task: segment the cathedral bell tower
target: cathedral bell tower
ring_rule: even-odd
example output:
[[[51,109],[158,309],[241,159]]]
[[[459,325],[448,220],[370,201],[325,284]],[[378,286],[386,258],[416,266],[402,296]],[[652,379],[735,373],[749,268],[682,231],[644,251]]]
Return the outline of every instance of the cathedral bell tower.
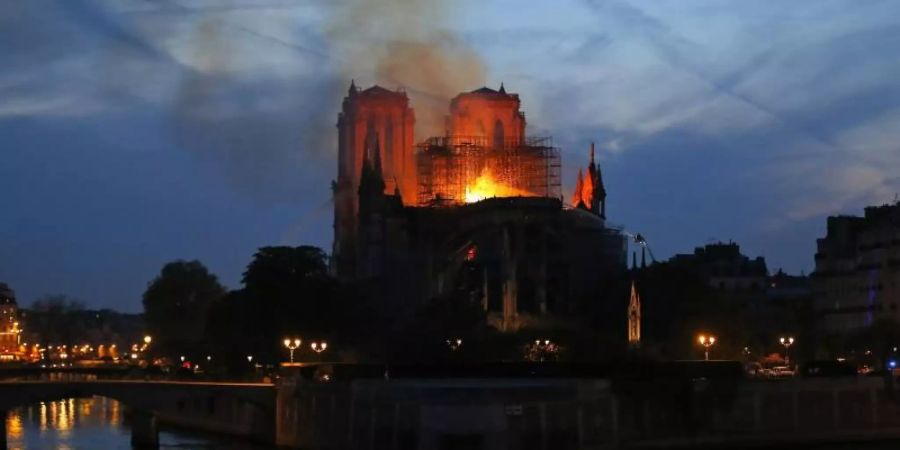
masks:
[[[334,199],[334,242],[332,252],[332,268],[337,276],[342,278],[351,277],[357,272],[357,245],[359,226],[359,191],[364,162],[368,159],[374,163],[375,157],[365,157],[367,149],[377,152],[384,193],[400,192],[404,204],[411,205],[416,203],[416,180],[414,154],[414,111],[409,105],[409,99],[404,91],[392,91],[376,85],[364,90],[358,89],[352,81],[337,119],[338,143],[338,177],[332,184]]]

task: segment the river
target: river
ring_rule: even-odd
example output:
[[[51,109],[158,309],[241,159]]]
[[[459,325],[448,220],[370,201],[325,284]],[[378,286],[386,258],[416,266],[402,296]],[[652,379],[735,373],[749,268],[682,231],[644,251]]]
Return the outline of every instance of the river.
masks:
[[[10,411],[6,419],[8,450],[131,450],[130,438],[131,433],[125,409],[119,402],[103,397],[92,397],[43,402]],[[271,450],[272,448],[203,434],[163,428],[160,433],[160,449],[197,450],[219,449],[228,450]]]
[[[8,450],[131,450],[130,438],[131,434],[125,409],[119,402],[103,397],[93,397],[43,402],[9,411],[7,421]],[[163,428],[160,433],[160,449],[195,450],[274,450],[274,447],[262,446],[204,434]],[[882,442],[792,446],[797,448],[827,450],[852,450],[863,448],[870,450],[883,450],[900,448],[898,441]]]

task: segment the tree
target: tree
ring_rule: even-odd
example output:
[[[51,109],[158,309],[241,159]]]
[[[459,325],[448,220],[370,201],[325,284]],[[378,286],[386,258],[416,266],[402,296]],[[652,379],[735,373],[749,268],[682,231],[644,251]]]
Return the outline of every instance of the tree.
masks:
[[[204,333],[210,305],[225,294],[225,289],[219,283],[216,276],[210,273],[204,265],[198,261],[179,261],[169,262],[162,268],[161,272],[151,283],[143,295],[143,303],[147,332],[152,335],[157,349],[171,356],[181,353],[189,352],[201,345]]]
[[[284,338],[298,336],[308,342],[313,339],[333,339],[342,322],[336,300],[337,284],[328,273],[327,255],[321,249],[311,246],[290,247],[286,246],[271,246],[258,249],[243,276],[244,289],[233,292],[219,300],[212,308],[210,318],[212,322],[209,337],[216,347],[238,353],[244,358],[252,354],[257,361],[273,363],[281,359],[284,351],[280,344]]]
[[[746,304],[725,292],[711,288],[706,278],[692,265],[667,262],[653,265],[637,273],[637,285],[641,295],[643,313],[642,318],[642,347],[667,359],[700,358],[702,354],[696,340],[699,332],[715,335],[719,339],[712,350],[714,358],[735,359],[740,357],[741,351],[750,337],[752,331],[746,319]],[[618,317],[624,322],[624,313]]]
[[[83,302],[58,294],[43,297],[33,302],[29,311],[25,312],[26,316],[25,330],[31,338],[39,340],[46,345],[70,345],[86,338],[88,327],[84,320],[85,308]]]

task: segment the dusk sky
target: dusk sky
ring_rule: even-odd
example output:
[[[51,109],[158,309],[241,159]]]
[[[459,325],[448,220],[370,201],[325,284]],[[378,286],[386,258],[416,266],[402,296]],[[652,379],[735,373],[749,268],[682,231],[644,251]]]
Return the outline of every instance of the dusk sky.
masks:
[[[822,237],[828,214],[861,214],[863,206],[893,202],[900,185],[900,1],[761,0],[475,1],[400,0],[357,3],[308,0],[29,0],[0,2],[0,280],[11,285],[24,306],[47,294],[65,294],[93,306],[140,312],[142,292],[167,260],[200,259],[228,288],[240,288],[240,274],[260,246],[313,244],[331,250],[330,182],[336,173],[336,114],[351,79],[361,86],[405,87],[423,124],[416,130],[422,139],[430,119],[445,113],[450,95],[485,85],[520,94],[531,135],[552,135],[563,154],[564,190],[568,199],[578,168],[587,163],[589,143],[595,140],[608,194],[608,220],[645,236],[658,260],[716,240],[738,242],[746,255],[766,257],[770,271],[811,272],[816,238]]]

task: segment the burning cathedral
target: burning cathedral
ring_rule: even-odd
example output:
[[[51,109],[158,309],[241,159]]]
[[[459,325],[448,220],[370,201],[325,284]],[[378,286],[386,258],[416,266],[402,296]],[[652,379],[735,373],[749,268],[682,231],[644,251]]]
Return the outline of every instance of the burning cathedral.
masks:
[[[621,273],[626,269],[627,240],[620,230],[606,223],[606,190],[591,147],[587,169],[579,172],[576,188],[568,203],[561,194],[561,155],[549,137],[531,137],[526,134],[526,119],[517,94],[485,87],[457,95],[450,103],[444,134],[414,143],[415,115],[406,93],[375,86],[361,90],[352,83],[338,116],[338,173],[334,185],[334,238],[331,263],[333,272],[342,280],[368,282],[380,297],[400,308],[442,297],[472,302],[483,308],[492,327],[509,332],[574,311],[575,304],[594,294],[601,279]]]

